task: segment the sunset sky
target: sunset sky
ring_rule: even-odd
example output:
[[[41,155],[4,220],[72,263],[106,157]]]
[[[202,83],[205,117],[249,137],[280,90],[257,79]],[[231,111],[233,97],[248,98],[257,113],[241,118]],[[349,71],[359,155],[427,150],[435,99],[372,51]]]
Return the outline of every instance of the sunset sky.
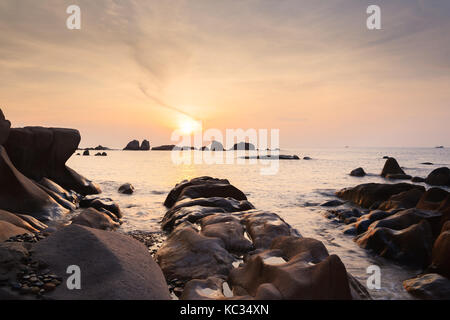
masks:
[[[450,145],[450,1],[446,0],[210,0],[68,0],[0,0],[0,106],[14,126],[38,125],[78,128],[82,135],[82,146],[106,145],[112,147],[123,147],[130,140],[148,138],[152,145],[169,144],[172,131],[182,125],[185,113],[202,122],[204,128],[255,128],[280,129],[281,147],[324,146],[423,146]],[[369,4],[378,4],[382,11],[382,30],[368,30],[366,9]],[[68,30],[66,7],[75,3],[81,7],[81,30]]]

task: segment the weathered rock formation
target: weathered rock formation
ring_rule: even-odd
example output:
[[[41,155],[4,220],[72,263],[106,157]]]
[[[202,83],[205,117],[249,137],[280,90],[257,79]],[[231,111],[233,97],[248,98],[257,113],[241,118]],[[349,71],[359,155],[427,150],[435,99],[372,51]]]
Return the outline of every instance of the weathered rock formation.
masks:
[[[361,298],[361,287],[355,279],[350,280],[345,268],[338,256],[329,255],[322,242],[312,239],[304,238],[278,215],[272,212],[257,210],[247,201],[243,192],[230,184],[228,180],[205,177],[199,177],[176,185],[166,198],[165,205],[169,208],[162,221],[162,227],[170,233],[167,239],[155,256],[167,280],[171,283],[183,283],[175,292],[183,299],[344,299]]]
[[[81,269],[82,290],[70,290],[64,285],[58,286],[52,293],[48,294],[48,298],[60,300],[129,300],[133,299],[146,300],[165,300],[170,298],[166,283],[160,269],[150,256],[146,247],[131,237],[115,232],[104,231],[73,224],[54,233],[34,246],[34,258],[45,263],[52,270],[57,274],[62,276],[64,284],[70,275],[66,272],[69,265],[76,265]]]
[[[405,173],[401,168],[395,158],[390,157],[390,158],[387,159],[384,166],[382,170],[381,176],[385,177],[389,175],[397,175],[395,174],[405,175]]]

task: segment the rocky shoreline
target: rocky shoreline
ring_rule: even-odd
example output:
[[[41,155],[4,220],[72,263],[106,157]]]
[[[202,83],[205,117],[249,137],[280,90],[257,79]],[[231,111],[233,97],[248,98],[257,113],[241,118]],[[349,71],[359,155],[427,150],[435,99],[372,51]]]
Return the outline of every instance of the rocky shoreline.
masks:
[[[354,237],[354,241],[361,247],[375,254],[405,265],[416,267],[423,271],[415,278],[403,281],[403,286],[410,293],[418,298],[427,299],[450,299],[450,193],[442,188],[432,186],[428,190],[424,186],[408,183],[367,183],[336,191],[336,196],[350,203],[350,207],[328,209],[325,214],[326,217],[347,225],[343,233]],[[386,157],[386,163],[380,175],[388,180],[396,179],[411,180],[411,176],[406,174],[394,158]],[[430,185],[450,186],[450,170],[446,168],[439,168],[432,171],[427,178],[420,180]],[[353,176],[365,176],[354,172],[364,172],[361,167],[351,172]],[[335,207],[344,206],[345,202],[335,202]]]
[[[66,166],[66,162],[78,148],[81,138],[78,130],[70,129],[35,127],[13,128],[0,110],[0,251],[0,299],[74,299],[91,300],[110,299],[167,300],[171,299],[200,300],[206,299],[237,300],[262,299],[370,299],[369,293],[346,269],[338,255],[330,254],[321,241],[304,237],[276,213],[255,208],[244,193],[225,179],[202,177],[180,182],[169,193],[164,202],[167,210],[161,221],[162,232],[119,232],[124,213],[112,199],[100,196],[101,188]],[[406,289],[420,298],[448,298],[449,256],[449,192],[439,188],[425,189],[422,185],[402,184],[367,184],[339,191],[337,196],[362,208],[328,210],[328,217],[349,225],[345,233],[354,235],[360,245],[390,259],[423,267],[424,273],[404,283]],[[83,285],[81,290],[70,290],[67,285],[71,276],[70,265],[79,268]],[[446,170],[440,169],[423,180],[447,186]],[[405,176],[389,158],[385,176],[389,179]],[[133,194],[134,186],[125,183],[117,191],[122,194]],[[150,150],[146,140],[143,147],[134,141],[131,150]],[[322,207],[337,207],[345,203],[334,200]],[[300,158],[289,155],[288,160]]]

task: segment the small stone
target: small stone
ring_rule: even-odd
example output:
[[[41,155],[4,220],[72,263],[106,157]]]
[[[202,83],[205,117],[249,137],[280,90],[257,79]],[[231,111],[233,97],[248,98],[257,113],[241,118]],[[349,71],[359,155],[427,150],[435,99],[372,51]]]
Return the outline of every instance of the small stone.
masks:
[[[56,285],[52,283],[46,283],[43,285],[43,289],[46,291],[51,291],[55,289],[56,287]]]
[[[40,292],[40,288],[35,286],[34,285],[31,289],[31,292],[34,294],[38,294]]]
[[[33,276],[29,279],[31,283],[32,282],[35,283],[33,282],[37,282],[40,280],[35,276]]]

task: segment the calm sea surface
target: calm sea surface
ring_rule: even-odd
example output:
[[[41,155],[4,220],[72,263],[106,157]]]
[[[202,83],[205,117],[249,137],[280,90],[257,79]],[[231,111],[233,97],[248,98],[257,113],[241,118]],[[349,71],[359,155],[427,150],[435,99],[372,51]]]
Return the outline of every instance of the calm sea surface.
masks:
[[[123,231],[135,230],[152,231],[160,231],[159,221],[166,211],[162,204],[167,194],[175,184],[182,180],[206,175],[219,178],[225,178],[244,192],[257,209],[270,210],[277,213],[306,237],[312,237],[323,241],[330,253],[338,254],[349,271],[365,285],[367,279],[366,268],[374,264],[380,266],[382,275],[382,289],[369,291],[375,299],[408,299],[412,298],[403,290],[401,282],[415,275],[418,271],[412,270],[375,256],[360,248],[352,241],[352,237],[342,234],[344,225],[333,223],[323,216],[323,208],[318,205],[334,198],[334,192],[342,188],[370,182],[389,182],[379,176],[385,161],[382,157],[386,155],[396,158],[407,174],[424,177],[435,168],[450,165],[450,149],[422,148],[330,148],[321,149],[281,150],[280,154],[296,154],[301,157],[308,156],[313,160],[288,161],[280,161],[278,173],[274,175],[261,175],[261,169],[269,167],[267,163],[251,164],[176,164],[172,161],[171,152],[163,151],[136,152],[130,151],[108,151],[108,157],[91,157],[74,156],[68,161],[68,165],[83,175],[99,184],[103,191],[102,196],[109,197],[118,202],[124,213]],[[127,181],[137,188],[133,195],[122,195],[117,192],[118,187]],[[363,178],[351,177],[347,173],[360,166],[369,174]],[[184,157],[193,157],[196,152],[207,158],[209,153],[185,151]],[[435,165],[422,165],[421,162],[431,162]],[[218,157],[223,152],[219,152],[213,156]]]

